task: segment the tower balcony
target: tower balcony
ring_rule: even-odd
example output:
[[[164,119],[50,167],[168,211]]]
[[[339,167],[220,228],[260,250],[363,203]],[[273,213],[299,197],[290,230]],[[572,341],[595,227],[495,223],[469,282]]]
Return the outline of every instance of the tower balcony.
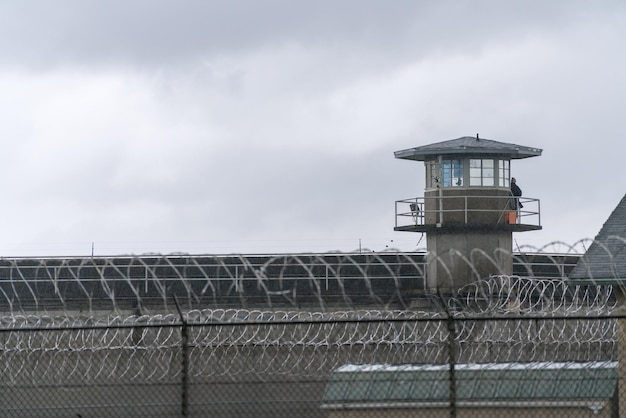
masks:
[[[528,197],[513,198],[509,195],[492,195],[488,193],[472,195],[458,195],[442,194],[430,192],[423,197],[419,197],[395,201],[395,231],[420,232],[443,231],[486,231],[490,230],[520,232],[535,230],[541,230],[540,205],[539,199]],[[516,209],[516,201],[522,205]]]

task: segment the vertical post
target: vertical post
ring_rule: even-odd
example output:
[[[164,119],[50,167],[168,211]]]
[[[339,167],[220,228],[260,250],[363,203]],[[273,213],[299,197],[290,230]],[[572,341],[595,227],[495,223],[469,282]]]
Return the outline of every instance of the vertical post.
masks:
[[[468,203],[468,196],[464,196],[464,223],[467,224],[468,222],[468,210],[469,212]]]
[[[396,200],[395,205],[395,226],[397,229],[398,225],[398,203]]]
[[[442,307],[446,314],[446,319],[448,334],[448,346],[449,358],[448,362],[449,368],[449,398],[450,418],[456,418],[457,414],[456,405],[456,375],[455,371],[456,353],[456,348],[455,344],[456,336],[456,326],[454,317],[446,302],[446,300],[443,296],[440,289],[438,289],[438,294]]]
[[[437,175],[439,179],[437,183],[438,193],[438,198],[439,196],[438,203],[439,204],[438,211],[438,224],[443,224],[443,200],[442,202],[443,195],[443,191],[441,186],[443,181],[443,176],[442,157],[440,154],[438,157],[438,171]]]
[[[618,412],[617,416],[622,417],[626,416],[626,337],[626,318],[620,315],[617,319],[617,333],[616,337],[617,343],[618,365],[618,385],[617,383]],[[623,291],[618,290],[617,295],[617,306],[623,308],[626,301],[626,296]]]
[[[537,209],[538,223],[537,225],[541,226],[541,216],[540,203],[539,199],[536,199],[537,203]]]
[[[449,392],[450,414],[450,418],[456,418],[456,394],[455,357],[455,348],[456,330],[454,317],[453,317],[448,310],[447,320],[448,330],[449,356]]]
[[[181,409],[182,417],[188,417],[189,375],[189,355],[188,332],[188,325],[185,317],[182,312],[176,295],[174,295],[174,299],[181,321],[181,353],[182,357],[181,390]]]

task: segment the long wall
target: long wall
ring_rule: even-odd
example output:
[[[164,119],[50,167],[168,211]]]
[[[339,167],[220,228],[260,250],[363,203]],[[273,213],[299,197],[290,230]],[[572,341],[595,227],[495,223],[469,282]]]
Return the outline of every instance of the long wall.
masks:
[[[391,309],[402,309],[413,306],[417,300],[425,297],[425,253],[403,252],[385,252],[381,253],[335,253],[321,254],[154,256],[62,258],[0,258],[0,311],[7,313],[58,310],[62,309],[76,311],[102,310],[175,311],[175,297],[184,309],[220,308],[333,310],[377,307]],[[529,277],[561,280],[574,267],[580,255],[514,254],[514,275]]]

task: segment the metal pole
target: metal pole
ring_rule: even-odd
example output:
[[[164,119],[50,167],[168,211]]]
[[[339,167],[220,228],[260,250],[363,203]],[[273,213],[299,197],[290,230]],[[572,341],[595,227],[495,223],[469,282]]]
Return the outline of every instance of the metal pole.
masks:
[[[537,201],[537,206],[538,222],[538,226],[541,226],[541,217],[540,202],[538,198]]]
[[[440,289],[438,289],[438,295],[444,311],[445,311],[447,319],[446,318],[448,333],[449,363],[449,398],[450,418],[456,418],[457,414],[456,407],[456,385],[455,366],[456,358],[455,351],[456,329],[455,320],[446,302],[446,300],[443,296]]]
[[[451,418],[456,418],[456,388],[455,365],[455,343],[456,333],[455,322],[453,316],[448,312],[447,322],[449,335],[448,334],[449,350],[449,392],[450,414]]]
[[[438,224],[442,224],[443,222],[443,204],[442,200],[443,196],[443,192],[442,188],[443,178],[442,155],[439,155],[438,160],[439,165],[438,170],[437,177],[438,175],[438,183],[437,188],[438,186],[439,208],[439,219]]]
[[[183,314],[177,297],[174,294],[174,301],[182,323],[181,334],[181,344],[182,364],[181,383],[182,387],[181,402],[181,412],[183,417],[188,417],[189,373],[189,355],[188,332],[188,325],[186,319]]]
[[[467,224],[468,222],[468,210],[469,212],[468,205],[468,196],[464,196],[464,223]]]

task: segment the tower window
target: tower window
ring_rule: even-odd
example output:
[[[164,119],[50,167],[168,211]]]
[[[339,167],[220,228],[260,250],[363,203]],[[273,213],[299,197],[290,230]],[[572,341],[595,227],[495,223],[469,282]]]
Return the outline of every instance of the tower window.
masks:
[[[431,160],[425,162],[426,170],[426,189],[466,187],[491,187],[508,188],[510,184],[510,161],[506,159],[490,158],[473,158],[469,159],[451,159]]]
[[[494,160],[490,159],[469,159],[469,174],[470,186],[494,186],[495,179]]]
[[[436,188],[441,186],[440,181],[441,181],[440,176],[440,165],[434,161],[430,161],[426,163],[427,173],[426,180],[427,178],[427,188]]]
[[[459,187],[463,185],[463,160],[442,160],[442,187]]]
[[[498,160],[498,170],[499,186],[508,188],[510,184],[509,182],[510,176],[510,161],[506,160]]]

